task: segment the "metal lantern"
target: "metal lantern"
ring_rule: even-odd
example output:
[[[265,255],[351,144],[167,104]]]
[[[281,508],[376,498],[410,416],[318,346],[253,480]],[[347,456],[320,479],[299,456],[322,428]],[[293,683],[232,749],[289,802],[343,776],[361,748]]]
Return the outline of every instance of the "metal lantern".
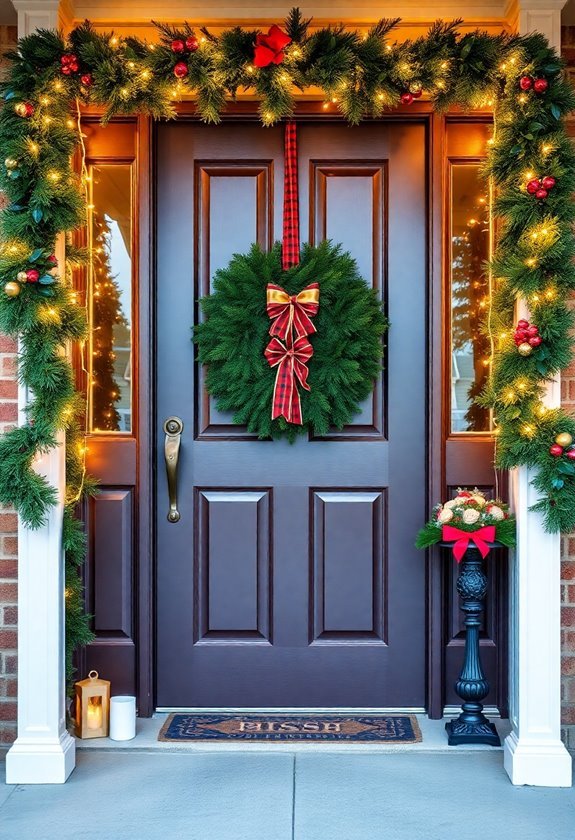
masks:
[[[75,725],[77,737],[84,739],[102,737],[107,737],[109,732],[110,681],[99,679],[98,671],[89,671],[88,678],[75,683],[76,704],[75,711]]]

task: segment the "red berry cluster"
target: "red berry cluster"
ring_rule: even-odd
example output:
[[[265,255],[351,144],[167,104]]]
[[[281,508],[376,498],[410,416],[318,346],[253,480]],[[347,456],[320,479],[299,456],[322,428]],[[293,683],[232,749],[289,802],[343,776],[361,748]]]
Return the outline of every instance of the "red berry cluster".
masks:
[[[71,53],[66,53],[61,56],[60,62],[61,64],[61,72],[65,75],[71,75],[79,71],[79,62],[78,58],[75,54]]]
[[[548,83],[547,79],[540,77],[533,79],[531,76],[525,75],[520,78],[519,83],[521,90],[528,91],[532,89],[537,93],[542,94],[548,89]]]
[[[518,347],[526,342],[532,348],[538,347],[542,343],[542,339],[539,333],[538,327],[534,324],[530,324],[528,320],[523,319],[518,321],[514,336],[514,342]]]
[[[69,76],[76,74],[80,72],[80,65],[78,57],[72,53],[67,53],[62,55],[60,61],[62,74]],[[93,83],[93,77],[91,73],[87,72],[80,75],[80,81],[84,87],[91,87]]]
[[[199,47],[199,40],[193,36],[190,36],[185,39],[174,39],[171,43],[171,49],[173,53],[180,54],[186,52],[195,52]]]
[[[556,183],[556,179],[552,176],[546,176],[541,179],[534,178],[529,181],[526,186],[527,192],[540,200],[547,198],[549,191],[555,187]]]
[[[172,40],[170,47],[173,53],[181,55],[185,53],[194,53],[199,47],[199,40],[193,36],[189,36],[185,39],[179,38]],[[184,79],[189,73],[189,69],[185,61],[180,61],[175,64],[173,72],[177,79]]]
[[[412,90],[406,91],[401,94],[400,99],[401,103],[405,105],[411,105],[415,99],[421,98],[423,91],[420,87]]]

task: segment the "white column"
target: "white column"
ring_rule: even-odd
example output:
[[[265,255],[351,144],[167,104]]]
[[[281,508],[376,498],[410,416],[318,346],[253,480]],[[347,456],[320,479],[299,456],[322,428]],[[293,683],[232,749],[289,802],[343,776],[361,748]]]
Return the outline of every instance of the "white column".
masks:
[[[58,437],[59,447],[36,461],[35,469],[58,489],[58,504],[50,511],[47,524],[38,530],[29,530],[20,521],[18,535],[18,605],[19,611],[18,634],[18,735],[6,758],[6,780],[7,784],[64,783],[75,767],[75,742],[66,729],[65,700],[65,684],[64,561],[62,549],[62,518],[65,487],[65,440],[62,432]],[[55,29],[64,24],[58,0],[13,0],[18,16],[19,37],[26,35],[38,28]],[[23,410],[28,400],[28,393],[22,386],[19,391],[20,423],[25,421]],[[58,251],[60,265],[64,264],[62,242]]]
[[[512,733],[504,741],[504,766],[513,784],[558,787],[571,787],[571,758],[560,738],[561,683],[560,658],[561,649],[560,618],[560,535],[545,533],[541,515],[528,510],[538,499],[531,483],[534,471],[520,467],[511,475],[511,494],[518,522],[518,544],[511,561],[511,672],[510,676]],[[543,32],[553,46],[560,50],[560,14],[566,0],[521,0],[513,6],[513,19],[520,34]],[[548,387],[545,403],[550,407],[560,406],[560,381],[558,376]]]

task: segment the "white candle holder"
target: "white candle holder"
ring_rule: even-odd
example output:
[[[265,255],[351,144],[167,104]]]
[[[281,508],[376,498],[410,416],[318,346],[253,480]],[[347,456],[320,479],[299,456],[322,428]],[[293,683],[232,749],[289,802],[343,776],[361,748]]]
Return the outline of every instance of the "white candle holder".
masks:
[[[136,698],[133,696],[115,696],[110,698],[110,739],[118,741],[132,740],[136,734]]]

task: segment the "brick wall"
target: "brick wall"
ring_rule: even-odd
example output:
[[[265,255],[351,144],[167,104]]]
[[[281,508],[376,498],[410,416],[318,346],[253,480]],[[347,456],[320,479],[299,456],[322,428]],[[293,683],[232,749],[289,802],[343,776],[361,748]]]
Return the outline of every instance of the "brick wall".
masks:
[[[13,742],[16,733],[17,646],[17,518],[12,510],[0,506],[0,744]],[[16,424],[17,417],[16,342],[0,334],[0,433]],[[5,50],[13,48],[16,42],[16,27],[0,26],[0,75],[3,69],[2,55]]]

